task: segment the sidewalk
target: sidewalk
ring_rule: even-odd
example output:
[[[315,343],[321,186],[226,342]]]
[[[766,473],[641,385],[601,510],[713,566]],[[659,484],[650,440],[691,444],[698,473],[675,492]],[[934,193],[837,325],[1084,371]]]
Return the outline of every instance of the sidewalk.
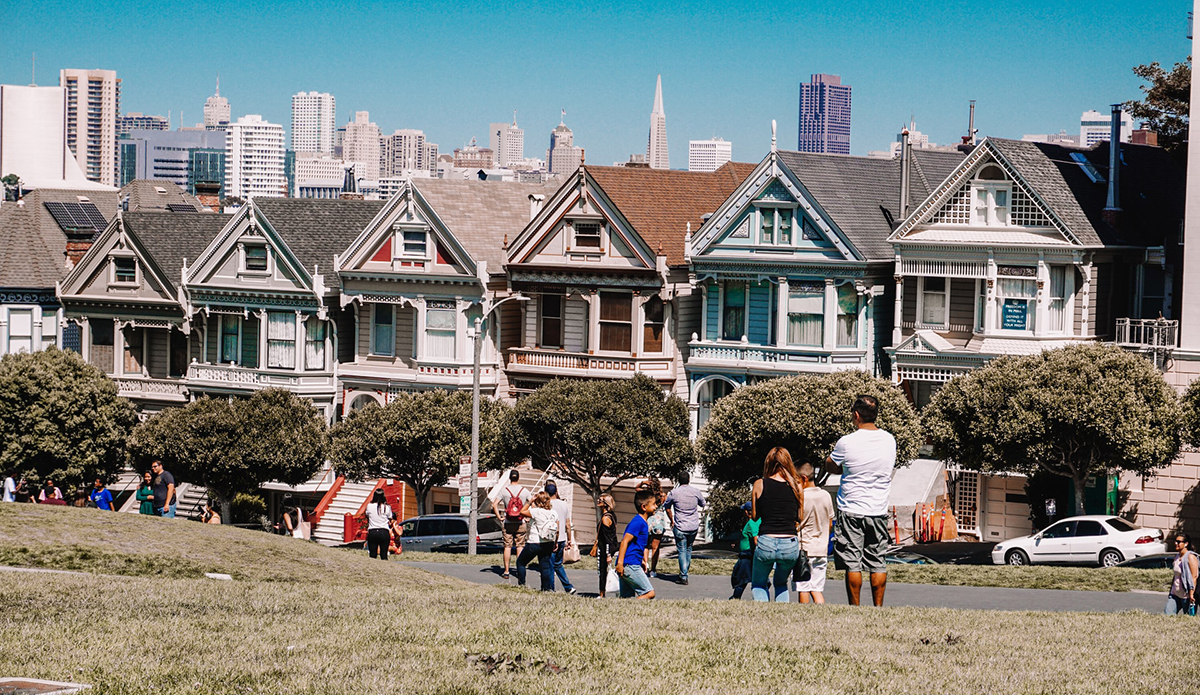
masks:
[[[885,606],[934,607],[977,610],[1117,612],[1127,610],[1139,610],[1151,613],[1162,612],[1166,597],[1137,592],[1106,592],[927,585],[890,583],[885,594]],[[728,576],[691,575],[689,587],[676,584],[674,575],[651,579],[658,599],[728,600],[732,593]],[[449,563],[409,562],[410,566],[477,583],[516,585],[515,575],[507,581],[501,577],[499,567]],[[598,577],[595,571],[568,570],[568,575],[581,596],[596,597],[598,588]],[[843,584],[830,582],[826,587],[825,597],[830,604],[847,605]],[[527,579],[528,586],[536,589],[539,585],[539,573],[531,570]],[[865,602],[869,603],[869,587],[864,587],[862,594]],[[742,600],[750,600],[751,588],[747,587]]]

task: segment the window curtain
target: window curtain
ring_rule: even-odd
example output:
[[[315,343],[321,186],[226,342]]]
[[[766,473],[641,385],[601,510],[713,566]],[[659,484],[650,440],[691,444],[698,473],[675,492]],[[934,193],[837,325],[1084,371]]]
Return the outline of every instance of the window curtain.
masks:
[[[456,340],[457,320],[456,311],[443,309],[428,309],[426,313],[426,323],[427,353],[431,358],[451,360],[456,357]]]
[[[319,371],[325,369],[325,349],[326,323],[313,315],[306,322],[306,344],[305,365],[306,369]]]
[[[824,337],[824,293],[821,288],[811,288],[789,289],[788,300],[788,344],[793,345],[818,347],[823,345]]]
[[[239,355],[238,345],[239,339],[239,316],[221,316],[221,348],[220,362],[225,363],[234,363],[238,361]]]
[[[375,304],[373,314],[373,338],[372,353],[377,355],[392,356],[394,349],[393,316],[393,306],[386,304]]]
[[[294,312],[269,312],[268,317],[269,322],[268,333],[268,366],[275,368],[295,369],[296,316]]]
[[[858,321],[859,299],[856,288],[853,284],[842,284],[837,289],[838,298],[837,303],[837,328],[836,343],[837,347],[857,347],[858,343],[857,325]]]
[[[1048,329],[1053,332],[1064,332],[1065,325],[1066,266],[1050,266],[1050,289],[1049,318]]]
[[[746,288],[745,284],[740,282],[727,282],[724,288],[723,311],[723,322],[721,336],[723,340],[739,341],[743,333],[745,322]]]

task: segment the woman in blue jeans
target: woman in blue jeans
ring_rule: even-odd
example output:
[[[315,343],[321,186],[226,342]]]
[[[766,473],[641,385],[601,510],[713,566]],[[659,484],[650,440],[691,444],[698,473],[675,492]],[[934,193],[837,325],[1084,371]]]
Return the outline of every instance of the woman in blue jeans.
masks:
[[[774,569],[774,595],[777,602],[789,602],[788,581],[799,554],[798,525],[803,515],[803,495],[789,451],[778,446],[769,452],[765,460],[762,478],[754,483],[752,497],[752,518],[760,520],[758,540],[754,555],[752,571],[752,595],[755,601],[771,601],[767,580]]]

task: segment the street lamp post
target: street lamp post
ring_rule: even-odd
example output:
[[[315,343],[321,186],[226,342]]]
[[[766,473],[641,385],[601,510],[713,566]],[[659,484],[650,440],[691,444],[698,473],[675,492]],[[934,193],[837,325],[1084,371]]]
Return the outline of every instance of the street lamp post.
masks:
[[[474,320],[472,410],[470,474],[470,499],[468,541],[468,555],[477,555],[478,505],[477,501],[478,487],[479,429],[480,425],[480,367],[483,338],[482,325],[496,309],[507,301],[528,301],[530,298],[518,293],[504,299],[492,305],[484,311]]]

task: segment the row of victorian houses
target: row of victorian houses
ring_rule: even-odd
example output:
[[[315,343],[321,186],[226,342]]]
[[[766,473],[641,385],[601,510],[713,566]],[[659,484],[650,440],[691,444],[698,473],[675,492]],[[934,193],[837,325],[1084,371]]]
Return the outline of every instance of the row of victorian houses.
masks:
[[[78,350],[147,413],[206,395],[233,396],[276,385],[304,394],[333,422],[361,406],[415,390],[470,388],[473,375],[470,327],[499,301],[512,296],[487,323],[480,378],[487,395],[513,400],[555,377],[611,379],[645,373],[690,404],[694,431],[703,425],[714,402],[742,385],[782,375],[858,368],[895,381],[920,409],[946,380],[1001,355],[1024,354],[1079,341],[1115,341],[1165,362],[1176,338],[1184,175],[1161,149],[1138,145],[1075,147],[988,138],[963,152],[911,151],[889,160],[772,150],[758,165],[730,163],[711,173],[586,166],[553,185],[414,179],[387,201],[254,199],[232,214],[212,214],[165,183],[137,181],[118,194],[36,190],[0,210],[0,353],[56,344]],[[938,468],[964,530],[992,540],[1030,528],[1023,480]],[[62,225],[55,202],[77,215],[87,202],[103,217],[91,227]],[[1152,511],[1148,522],[1171,527],[1180,516],[1176,508]],[[1113,480],[1104,485],[1153,486],[1153,482]]]

